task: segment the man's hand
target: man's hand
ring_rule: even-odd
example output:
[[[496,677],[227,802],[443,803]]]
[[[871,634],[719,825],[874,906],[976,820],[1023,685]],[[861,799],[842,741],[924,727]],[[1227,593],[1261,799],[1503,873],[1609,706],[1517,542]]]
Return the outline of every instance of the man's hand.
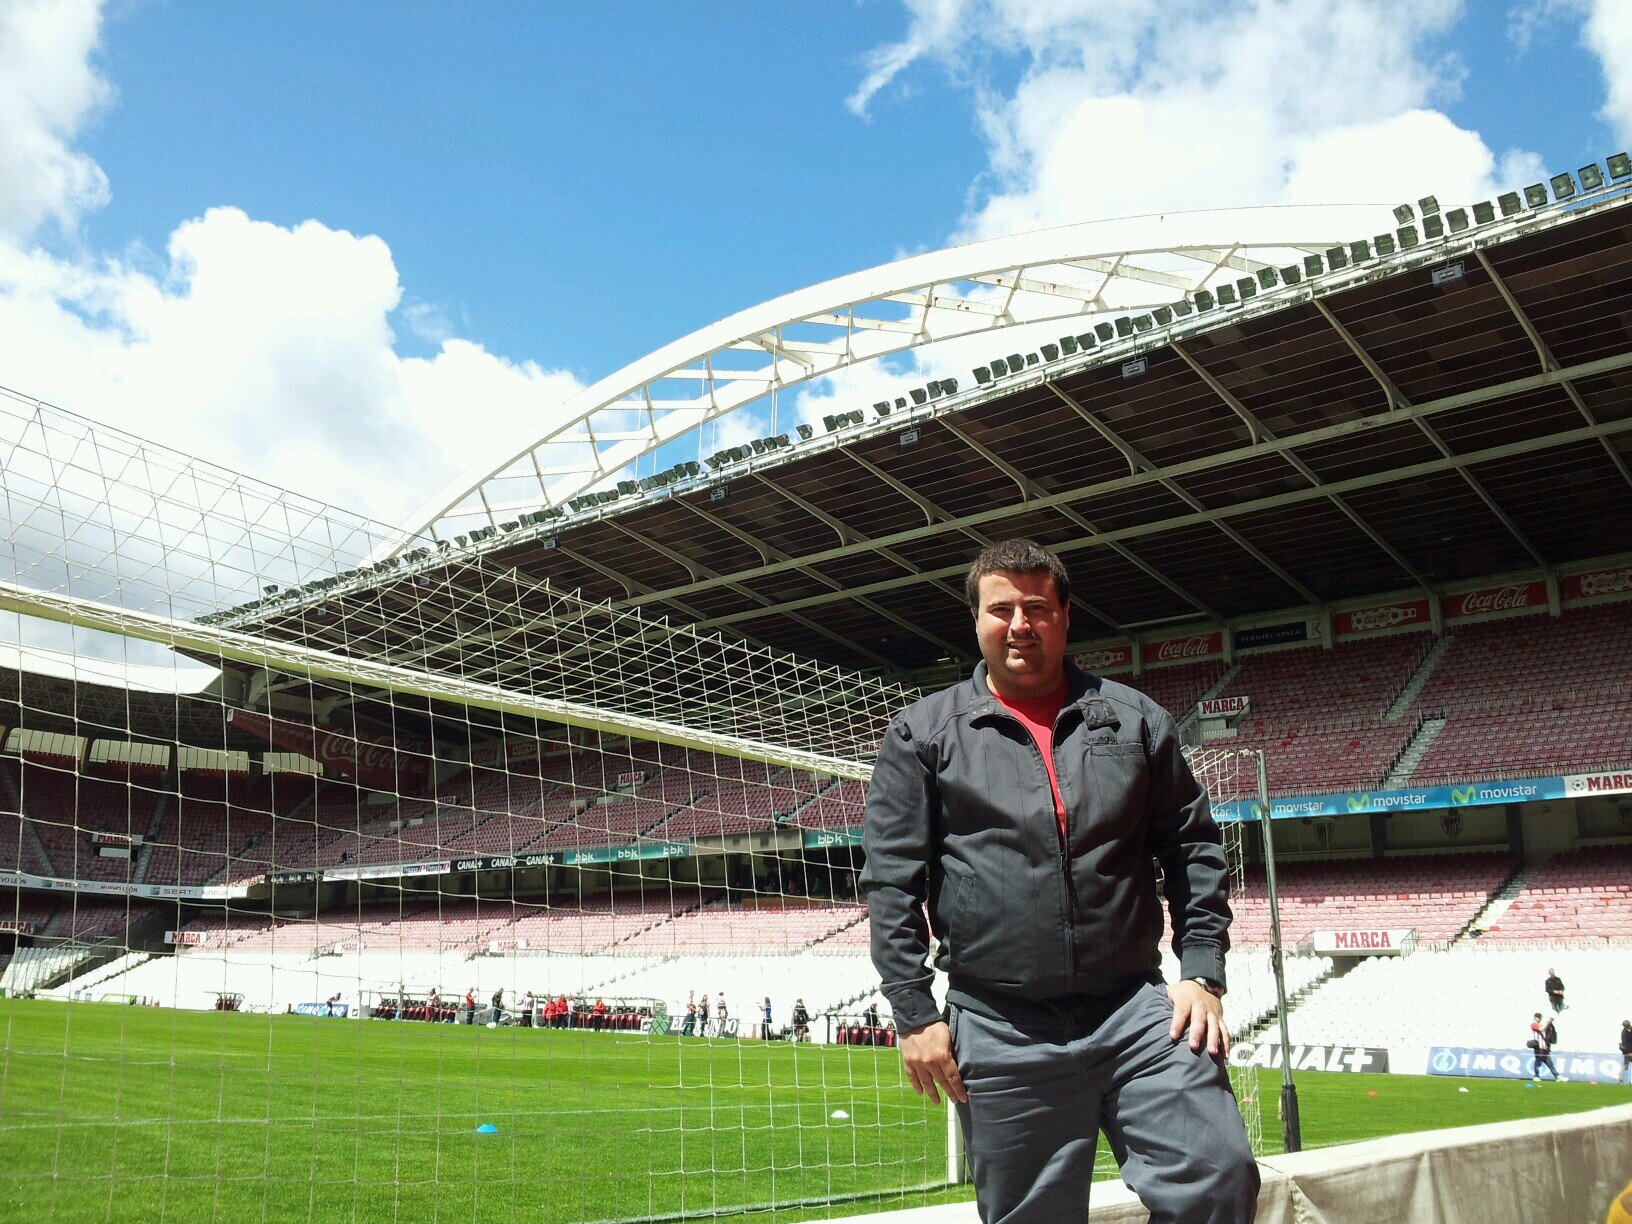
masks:
[[[1230,1036],[1224,1020],[1221,1000],[1193,981],[1184,980],[1165,986],[1174,1006],[1174,1016],[1170,1030],[1170,1039],[1177,1041],[1188,1026],[1190,1049],[1199,1051],[1204,1043],[1209,1054],[1216,1057],[1228,1055]]]
[[[940,1090],[944,1090],[948,1098],[957,1103],[967,1103],[968,1097],[952,1054],[949,1027],[944,1021],[936,1021],[901,1035],[898,1041],[905,1069],[915,1091],[920,1096],[928,1095],[937,1106],[941,1103]]]

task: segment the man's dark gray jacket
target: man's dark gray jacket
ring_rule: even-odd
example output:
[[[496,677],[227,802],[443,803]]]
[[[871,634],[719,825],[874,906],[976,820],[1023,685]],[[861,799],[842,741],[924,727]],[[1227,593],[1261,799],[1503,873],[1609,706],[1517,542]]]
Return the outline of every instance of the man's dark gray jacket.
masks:
[[[901,1032],[941,1018],[932,995],[924,907],[940,945],[934,966],[950,974],[952,1001],[986,1011],[998,995],[1029,1001],[1114,993],[1138,979],[1159,979],[1162,918],[1153,859],[1160,862],[1182,975],[1224,982],[1229,921],[1227,862],[1208,800],[1183,758],[1174,720],[1146,695],[1067,665],[1068,696],[1054,726],[1054,766],[1068,825],[1063,849],[1045,764],[1029,731],[990,694],[983,662],[970,680],[923,699],[896,716],[880,744],[866,805],[862,883],[870,915],[872,956]]]

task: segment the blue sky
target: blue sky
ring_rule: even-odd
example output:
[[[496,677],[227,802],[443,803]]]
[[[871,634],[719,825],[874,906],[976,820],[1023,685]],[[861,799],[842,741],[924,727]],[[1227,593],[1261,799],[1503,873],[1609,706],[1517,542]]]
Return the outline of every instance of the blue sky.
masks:
[[[0,383],[387,519],[400,516],[478,454],[480,436],[501,433],[642,353],[731,312],[807,284],[951,241],[1147,209],[1478,193],[1626,147],[1632,130],[1632,5],[1604,0],[845,0],[828,4],[276,5],[170,0],[10,0],[0,8],[0,67],[28,65],[0,88],[1,176],[23,186],[0,193]]]

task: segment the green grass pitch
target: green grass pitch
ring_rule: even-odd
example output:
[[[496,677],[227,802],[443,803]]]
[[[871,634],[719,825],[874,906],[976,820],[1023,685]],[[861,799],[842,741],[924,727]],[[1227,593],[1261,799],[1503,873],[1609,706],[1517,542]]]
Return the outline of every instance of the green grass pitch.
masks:
[[[0,1001],[0,1219],[232,1221],[568,1221],[711,1215],[732,1207],[865,1194],[842,1209],[849,1213],[968,1197],[968,1188],[918,1191],[944,1175],[944,1114],[905,1088],[896,1051],[569,1032],[163,1011],[109,1005]],[[1572,1111],[1632,1100],[1632,1087],[1302,1073],[1298,1078],[1306,1146],[1319,1146],[1402,1132]],[[1278,1074],[1260,1079],[1266,1134],[1277,1136]],[[812,1206],[754,1213],[753,1220],[781,1224],[830,1214]]]

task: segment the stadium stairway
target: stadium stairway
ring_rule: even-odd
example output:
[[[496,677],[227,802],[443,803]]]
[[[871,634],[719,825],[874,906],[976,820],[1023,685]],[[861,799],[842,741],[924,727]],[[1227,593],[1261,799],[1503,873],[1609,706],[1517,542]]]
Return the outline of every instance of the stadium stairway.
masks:
[[[1384,715],[1386,721],[1397,721],[1411,709],[1422,690],[1451,646],[1450,635],[1441,635],[1433,644]]]
[[[1183,743],[1190,744],[1199,743],[1200,702],[1213,698],[1223,691],[1236,677],[1241,671],[1241,664],[1232,664],[1224,670],[1214,682],[1204,690],[1198,698],[1178,719],[1176,725]]]
[[[1423,718],[1413,735],[1383,780],[1382,786],[1385,790],[1406,787],[1412,774],[1447,724],[1448,719],[1435,716]]]
[[[1546,865],[1548,859],[1544,858],[1533,863],[1521,865],[1493,895],[1489,901],[1451,942],[1455,944],[1467,939],[1477,939],[1495,924]]]
[[[1292,991],[1287,997],[1287,1014],[1289,1018],[1299,1005],[1328,982],[1349,972],[1358,961],[1353,958],[1332,958],[1330,965],[1308,982]],[[1279,1007],[1272,1005],[1268,1009],[1249,1019],[1231,1039],[1236,1043],[1252,1043],[1269,1033],[1278,1038]]]

